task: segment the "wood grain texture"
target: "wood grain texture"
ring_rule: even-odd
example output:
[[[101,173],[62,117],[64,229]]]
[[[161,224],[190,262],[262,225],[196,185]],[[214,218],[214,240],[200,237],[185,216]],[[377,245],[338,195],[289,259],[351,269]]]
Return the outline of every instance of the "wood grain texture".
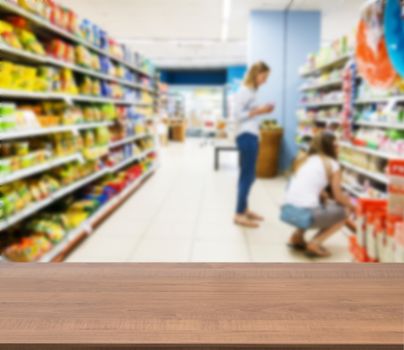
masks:
[[[185,349],[400,349],[404,349],[404,265],[345,265],[197,264],[84,264],[11,265],[0,265],[0,349]]]

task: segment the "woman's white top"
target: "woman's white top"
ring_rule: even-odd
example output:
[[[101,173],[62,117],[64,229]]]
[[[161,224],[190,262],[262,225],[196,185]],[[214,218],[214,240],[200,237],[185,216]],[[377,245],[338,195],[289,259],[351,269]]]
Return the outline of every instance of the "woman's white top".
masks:
[[[287,191],[285,204],[290,204],[298,207],[307,208],[316,208],[320,206],[320,194],[327,188],[328,184],[327,172],[323,161],[320,156],[311,156],[302,166],[292,178]],[[331,160],[332,173],[336,173],[340,170],[340,166],[337,161]]]
[[[259,120],[256,118],[250,118],[249,115],[252,110],[257,107],[257,91],[249,88],[243,85],[235,95],[233,102],[233,114],[236,122],[237,128],[237,135],[248,133],[255,135],[259,135]]]

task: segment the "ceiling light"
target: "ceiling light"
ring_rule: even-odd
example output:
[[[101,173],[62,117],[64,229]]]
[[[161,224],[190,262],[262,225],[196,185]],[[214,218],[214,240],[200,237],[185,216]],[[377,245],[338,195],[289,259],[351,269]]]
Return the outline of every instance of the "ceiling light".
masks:
[[[230,19],[232,6],[232,0],[223,0],[223,9],[222,26],[221,37],[222,41],[226,41],[228,40],[229,26]]]
[[[233,0],[223,0],[223,21],[229,21],[231,13],[232,1]]]

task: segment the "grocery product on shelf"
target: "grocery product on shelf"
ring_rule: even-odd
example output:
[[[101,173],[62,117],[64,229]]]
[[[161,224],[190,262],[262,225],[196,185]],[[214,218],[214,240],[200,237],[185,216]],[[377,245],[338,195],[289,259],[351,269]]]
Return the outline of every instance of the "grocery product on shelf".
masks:
[[[310,73],[328,65],[331,65],[331,69],[334,63],[345,59],[352,52],[351,49],[353,46],[351,42],[351,38],[349,36],[345,36],[335,41],[330,45],[325,47],[322,47],[318,53],[309,55],[309,56],[305,64],[301,67],[300,71],[302,75],[310,74]]]
[[[343,172],[343,179],[344,189],[347,190],[348,194],[353,196],[354,198],[386,199],[387,194],[382,185],[377,184],[376,182],[369,179],[348,169]]]
[[[308,77],[305,82],[303,86],[301,87],[301,91],[307,91],[313,89],[315,89],[321,87],[326,88],[330,86],[340,86],[342,82],[342,71],[339,69],[334,69],[332,70],[324,73],[317,77],[317,76]]]
[[[350,236],[350,249],[353,256],[358,262],[363,262],[404,263],[404,247],[402,240],[403,226],[404,222],[402,217],[391,215],[388,209],[388,200],[382,199],[360,199],[358,203],[358,212],[356,220],[356,234]]]
[[[375,173],[382,174],[386,174],[387,160],[379,157],[364,153],[359,152],[356,150],[349,147],[345,147],[341,144],[339,151],[340,160],[349,164],[351,164],[365,170]]]

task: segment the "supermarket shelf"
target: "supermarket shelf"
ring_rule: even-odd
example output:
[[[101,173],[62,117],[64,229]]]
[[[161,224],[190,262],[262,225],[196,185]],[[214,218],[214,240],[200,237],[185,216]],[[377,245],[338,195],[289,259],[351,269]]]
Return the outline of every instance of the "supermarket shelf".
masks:
[[[76,161],[80,161],[82,157],[80,154],[76,154],[65,157],[58,158],[42,164],[19,171],[15,172],[12,174],[4,177],[0,177],[0,186],[26,178],[39,174],[62,165]]]
[[[151,150],[146,151],[139,155],[136,155],[116,165],[109,169],[110,174],[111,173],[115,173],[119,171],[129,165],[135,161],[138,161],[144,158],[150,154],[150,153],[155,152],[155,149],[151,149]]]
[[[325,70],[331,69],[331,68],[340,66],[347,62],[351,57],[352,59],[352,53],[339,57],[332,61],[328,63],[309,71],[303,72],[301,74],[302,77],[307,77],[309,76],[318,74]]]
[[[145,134],[136,135],[129,137],[119,141],[114,142],[110,144],[110,148],[116,148],[129,143],[145,138],[151,135],[147,133],[143,133]]]
[[[344,103],[343,101],[327,101],[325,102],[311,103],[307,103],[302,105],[303,108],[320,108],[325,107],[340,106],[342,107]]]
[[[400,158],[400,156],[394,154],[376,150],[373,150],[368,148],[355,146],[347,142],[339,142],[339,145],[345,148],[348,148],[354,150],[358,152],[363,153],[381,158],[391,160]]]
[[[17,214],[14,215],[6,220],[0,222],[0,231],[2,231],[8,228],[13,226],[18,223],[45,208],[54,202],[52,197],[48,198],[30,206]]]
[[[92,227],[96,227],[102,219],[106,217],[114,208],[118,207],[121,203],[125,201],[128,196],[137,188],[141,185],[141,183],[153,173],[157,170],[157,166],[153,166],[139,178],[133,183],[125,189],[117,196],[112,199],[107,205],[103,207],[90,218],[88,224]]]
[[[315,122],[319,123],[334,124],[340,124],[341,122],[342,117],[323,117],[321,118],[317,118],[316,117]]]
[[[383,174],[379,174],[362,168],[354,165],[347,162],[341,161],[342,166],[352,171],[367,177],[376,181],[383,184],[389,184],[389,181],[387,176]]]
[[[379,103],[387,103],[394,99],[398,102],[401,100],[402,101],[404,101],[404,97],[391,96],[389,97],[376,97],[362,98],[358,98],[355,102],[356,105],[361,105]]]
[[[104,169],[75,183],[52,194],[48,198],[30,206],[19,213],[4,221],[0,222],[0,232],[20,222],[37,213],[48,206],[52,204],[59,199],[83,187],[100,178],[108,173],[108,169]]]
[[[381,128],[399,130],[404,130],[404,123],[399,123],[379,122],[374,122],[360,121],[356,121],[355,124],[359,126],[362,126],[376,128]]]
[[[40,258],[37,262],[42,263],[51,263],[69,247],[75,242],[85,235],[87,232],[85,231],[89,228],[88,227],[84,227],[85,225],[84,224],[67,234],[67,236],[57,245],[49,252]]]
[[[104,169],[100,171],[87,177],[84,179],[70,185],[58,191],[53,195],[53,199],[56,200],[60,199],[71,193],[75,192],[76,190],[81,188],[101,178],[109,173],[109,169]]]
[[[80,44],[103,56],[109,57],[110,59],[123,65],[135,72],[151,78],[150,74],[135,66],[129,63],[110,54],[106,51],[97,47],[65,30],[60,28],[37,15],[31,13],[17,5],[13,4],[6,0],[0,0],[0,9],[1,9],[19,16],[23,17],[42,29],[45,29],[55,34],[77,44]]]
[[[67,234],[66,238],[56,246],[49,252],[40,258],[38,262],[41,263],[49,263],[58,260],[71,250],[72,246],[82,237],[84,238],[89,235],[92,234],[98,222],[110,212],[124,202],[129,195],[137,188],[141,185],[143,181],[153,173],[156,169],[153,167],[137,179],[118,195],[111,199],[108,203],[103,206],[94,214],[77,228]]]
[[[0,141],[12,140],[15,139],[28,138],[59,133],[72,132],[77,132],[81,130],[95,129],[101,127],[105,127],[112,126],[114,122],[98,122],[96,123],[89,123],[74,125],[65,126],[61,126],[46,128],[41,128],[25,130],[5,132],[0,133]]]
[[[68,103],[77,102],[100,103],[108,103],[120,105],[141,106],[147,106],[152,105],[139,102],[127,101],[122,99],[118,99],[99,97],[94,96],[76,95],[72,95],[60,93],[46,92],[36,92],[13,90],[0,90],[0,97],[4,97],[18,99],[46,100],[64,100]]]
[[[77,73],[84,74],[96,78],[116,83],[138,90],[142,90],[151,93],[155,93],[152,89],[139,83],[135,83],[124,79],[119,78],[100,72],[74,64],[46,56],[39,55],[28,52],[24,50],[13,48],[3,44],[0,44],[0,53],[10,56],[12,56],[18,59],[23,59],[31,63],[38,63],[46,65],[51,65],[63,68],[67,68]]]
[[[345,190],[346,191],[352,195],[357,198],[365,198],[364,194],[361,192],[357,190],[352,186],[345,183],[342,186]]]
[[[311,86],[305,85],[307,86],[302,86],[300,90],[301,92],[305,92],[309,91],[327,89],[333,87],[341,87],[343,83],[342,79],[337,79],[339,80],[335,80],[321,83],[310,85]]]

